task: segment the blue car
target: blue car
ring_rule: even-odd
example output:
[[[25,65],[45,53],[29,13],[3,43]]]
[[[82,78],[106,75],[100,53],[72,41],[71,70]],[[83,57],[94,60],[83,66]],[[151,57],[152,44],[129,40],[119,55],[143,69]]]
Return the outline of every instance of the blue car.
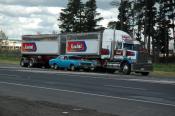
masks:
[[[69,55],[61,55],[57,57],[57,58],[49,60],[49,63],[50,67],[56,70],[57,69],[63,68],[66,69],[73,71],[80,69],[84,69],[93,71],[95,68],[95,67],[94,63],[90,61],[82,60],[83,59],[79,56]]]

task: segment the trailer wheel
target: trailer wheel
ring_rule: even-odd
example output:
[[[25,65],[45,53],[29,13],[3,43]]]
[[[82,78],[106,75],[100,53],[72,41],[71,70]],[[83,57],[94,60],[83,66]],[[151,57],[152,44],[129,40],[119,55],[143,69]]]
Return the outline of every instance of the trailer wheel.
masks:
[[[28,61],[30,62],[29,63],[28,67],[30,68],[34,66],[34,63],[32,59]]]
[[[131,72],[131,67],[128,63],[124,63],[126,64],[123,64],[122,69],[122,73],[126,75],[129,75]]]
[[[21,67],[25,67],[26,65],[23,58],[22,60],[21,58],[20,65]]]
[[[75,71],[75,66],[74,65],[70,65],[70,69],[71,71]]]
[[[140,73],[144,76],[148,76],[149,74],[149,72],[142,72]]]

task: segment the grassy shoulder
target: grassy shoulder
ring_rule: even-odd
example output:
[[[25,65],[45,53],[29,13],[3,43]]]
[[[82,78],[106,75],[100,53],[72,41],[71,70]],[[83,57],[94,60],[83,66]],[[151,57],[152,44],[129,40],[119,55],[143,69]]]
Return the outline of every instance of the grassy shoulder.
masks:
[[[20,58],[18,57],[14,57],[8,56],[10,57],[6,56],[2,56],[1,54],[0,59],[0,63],[5,64],[19,64],[20,60]]]
[[[171,77],[175,77],[175,64],[155,64],[153,65],[154,69],[154,70],[152,74],[156,76],[157,76],[168,77],[166,76]]]

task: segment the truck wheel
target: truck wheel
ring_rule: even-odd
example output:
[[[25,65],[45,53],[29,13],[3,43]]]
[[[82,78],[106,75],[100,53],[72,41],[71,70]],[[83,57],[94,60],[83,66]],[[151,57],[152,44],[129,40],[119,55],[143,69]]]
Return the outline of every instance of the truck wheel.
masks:
[[[74,65],[70,65],[70,69],[71,71],[75,71],[75,66]]]
[[[33,60],[29,60],[29,64],[28,67],[30,68],[34,66],[34,64]]]
[[[21,59],[20,64],[21,67],[25,67],[26,65],[23,59]]]
[[[123,64],[122,69],[122,73],[126,75],[129,75],[131,72],[131,67],[128,63],[124,63],[126,64]]]
[[[149,74],[149,72],[142,72],[140,73],[144,76],[148,76]]]

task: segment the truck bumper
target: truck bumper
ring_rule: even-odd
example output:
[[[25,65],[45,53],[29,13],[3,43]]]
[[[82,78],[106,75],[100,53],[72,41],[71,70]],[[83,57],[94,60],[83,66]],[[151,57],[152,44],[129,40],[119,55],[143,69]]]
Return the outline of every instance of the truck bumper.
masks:
[[[132,64],[131,66],[131,70],[134,72],[149,72],[153,71],[153,65],[151,64]]]

